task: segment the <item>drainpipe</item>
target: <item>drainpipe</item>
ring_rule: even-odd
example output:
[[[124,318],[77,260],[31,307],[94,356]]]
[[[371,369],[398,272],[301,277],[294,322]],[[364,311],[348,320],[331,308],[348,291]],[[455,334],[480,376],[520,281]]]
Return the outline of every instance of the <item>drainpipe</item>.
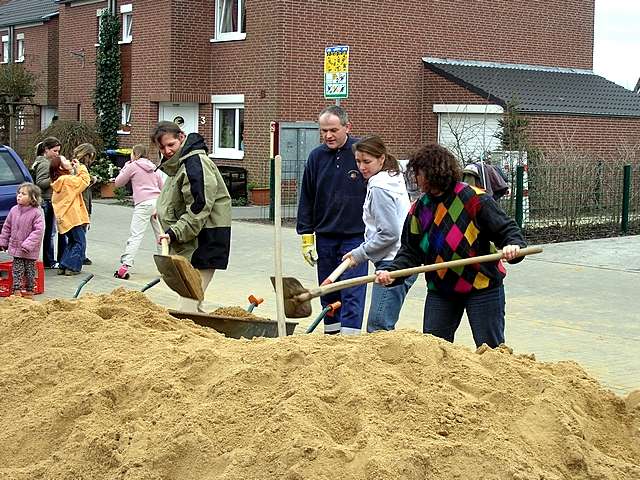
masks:
[[[15,27],[13,26],[9,26],[8,28],[9,46],[9,50],[8,63],[10,63],[14,62],[14,58],[15,56],[14,51]]]

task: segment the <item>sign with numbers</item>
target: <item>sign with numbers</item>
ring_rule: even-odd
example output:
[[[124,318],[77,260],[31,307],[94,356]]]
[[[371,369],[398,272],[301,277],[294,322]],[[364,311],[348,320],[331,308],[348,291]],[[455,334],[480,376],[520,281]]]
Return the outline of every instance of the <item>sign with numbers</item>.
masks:
[[[325,48],[324,63],[324,97],[328,99],[335,99],[348,98],[348,75],[349,53],[349,46],[334,46]]]

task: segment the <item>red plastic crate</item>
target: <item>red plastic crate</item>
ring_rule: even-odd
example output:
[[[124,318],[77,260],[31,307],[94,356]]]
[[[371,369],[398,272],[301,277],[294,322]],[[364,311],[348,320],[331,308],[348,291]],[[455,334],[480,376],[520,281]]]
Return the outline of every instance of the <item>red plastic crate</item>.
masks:
[[[12,294],[13,286],[12,261],[8,261],[6,262],[0,262],[0,297],[6,297]],[[36,261],[36,277],[35,294],[42,294],[44,291],[44,280],[45,276],[44,271],[44,266],[42,261]]]

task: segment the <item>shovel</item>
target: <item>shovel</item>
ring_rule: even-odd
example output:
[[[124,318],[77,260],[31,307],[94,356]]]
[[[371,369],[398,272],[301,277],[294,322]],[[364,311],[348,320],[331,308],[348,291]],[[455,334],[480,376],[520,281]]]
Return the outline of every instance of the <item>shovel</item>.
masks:
[[[286,318],[302,318],[310,316],[312,312],[310,299],[347,288],[375,281],[376,274],[353,278],[306,290],[296,278],[290,277],[283,278],[283,293]],[[499,250],[497,253],[475,257],[450,261],[398,270],[390,272],[390,278],[406,277],[415,274],[451,268],[460,267],[471,264],[490,262],[501,260],[504,256]],[[519,249],[517,257],[543,252],[542,247],[535,246]],[[273,276],[270,281],[274,282]]]
[[[161,241],[161,254],[154,254],[154,261],[158,270],[167,286],[182,297],[202,301],[204,300],[204,295],[200,273],[196,270],[186,258],[178,255],[169,255],[169,246],[167,241],[164,237]]]
[[[351,261],[350,259],[346,259],[320,284],[323,286],[334,283],[340,275],[346,271],[350,267]]]

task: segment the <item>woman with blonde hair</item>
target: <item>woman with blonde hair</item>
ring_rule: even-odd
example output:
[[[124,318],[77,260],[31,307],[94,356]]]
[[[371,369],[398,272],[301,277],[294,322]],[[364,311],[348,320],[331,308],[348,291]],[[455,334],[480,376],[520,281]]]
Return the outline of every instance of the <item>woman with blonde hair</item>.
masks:
[[[73,158],[75,159],[80,163],[84,165],[89,169],[95,160],[97,155],[95,147],[90,143],[82,143],[73,150]],[[91,219],[92,211],[92,187],[97,182],[97,178],[95,176],[91,176],[89,185],[85,189],[82,194],[89,217]],[[83,265],[90,265],[93,263],[86,255],[83,261]]]

